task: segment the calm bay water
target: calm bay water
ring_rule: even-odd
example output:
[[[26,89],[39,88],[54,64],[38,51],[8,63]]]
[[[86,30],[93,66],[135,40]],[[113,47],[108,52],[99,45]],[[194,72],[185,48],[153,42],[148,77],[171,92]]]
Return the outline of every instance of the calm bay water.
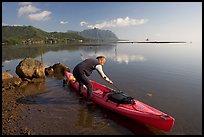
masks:
[[[43,90],[48,92],[36,96],[36,104],[40,107],[45,107],[53,114],[51,118],[56,117],[61,118],[61,125],[58,124],[60,130],[43,131],[44,134],[165,134],[169,135],[180,134],[188,135],[195,134],[202,134],[202,43],[188,43],[186,44],[121,44],[97,46],[79,46],[75,45],[47,46],[33,46],[29,47],[23,46],[18,47],[16,46],[2,47],[2,71],[10,70],[10,72],[15,75],[15,69],[19,62],[26,57],[31,57],[44,62],[48,66],[58,63],[64,64],[72,70],[76,64],[89,57],[95,57],[99,55],[103,55],[107,57],[107,61],[103,68],[105,72],[118,88],[119,88],[127,94],[132,96],[136,99],[162,111],[174,117],[175,119],[175,124],[173,128],[170,132],[166,132],[160,131],[123,117],[99,106],[95,105],[88,107],[82,102],[80,100],[73,90],[68,87],[62,87],[62,79],[54,78],[46,78],[45,88]],[[90,78],[109,87],[114,88],[103,80],[95,70]],[[30,127],[37,128],[38,126],[34,127],[30,122]],[[65,126],[69,128],[61,128],[60,126],[64,127]],[[35,116],[37,122],[38,116]],[[42,123],[38,122],[36,125]]]

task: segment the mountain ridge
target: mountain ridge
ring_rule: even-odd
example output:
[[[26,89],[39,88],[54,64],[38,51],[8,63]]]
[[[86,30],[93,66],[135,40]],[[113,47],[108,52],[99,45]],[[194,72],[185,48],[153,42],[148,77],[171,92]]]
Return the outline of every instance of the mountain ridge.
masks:
[[[111,31],[109,30],[95,29],[89,29],[81,31],[77,31],[57,32],[47,32],[35,27],[31,26],[2,26],[2,44],[25,44],[29,43],[33,44],[36,43],[40,44],[51,43],[51,44],[56,43],[78,42],[95,41],[103,41],[118,40],[117,36]]]

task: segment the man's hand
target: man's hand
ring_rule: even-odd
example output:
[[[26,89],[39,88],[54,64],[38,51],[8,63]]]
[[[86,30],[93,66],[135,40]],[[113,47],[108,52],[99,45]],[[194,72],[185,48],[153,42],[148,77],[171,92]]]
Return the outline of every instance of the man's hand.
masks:
[[[113,83],[110,79],[109,82],[110,84],[114,84]]]

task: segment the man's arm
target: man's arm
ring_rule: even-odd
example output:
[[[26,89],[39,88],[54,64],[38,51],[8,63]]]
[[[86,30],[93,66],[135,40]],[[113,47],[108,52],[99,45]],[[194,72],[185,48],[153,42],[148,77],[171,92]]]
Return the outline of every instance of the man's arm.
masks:
[[[96,65],[96,69],[101,76],[103,78],[107,81],[111,83],[113,82],[104,74],[102,67],[102,65]]]

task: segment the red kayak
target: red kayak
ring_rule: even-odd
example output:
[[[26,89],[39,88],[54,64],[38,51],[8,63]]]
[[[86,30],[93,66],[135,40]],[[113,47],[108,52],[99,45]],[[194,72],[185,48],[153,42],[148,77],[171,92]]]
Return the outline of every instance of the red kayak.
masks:
[[[104,85],[103,85],[91,80],[91,81],[93,88],[92,94],[92,98],[91,98],[93,102],[106,108],[125,116],[140,122],[165,131],[170,131],[172,128],[174,124],[175,119],[167,114],[156,109],[137,100],[121,92],[118,92]],[[67,79],[67,83],[68,81],[78,92],[78,83],[75,79],[72,73],[65,71],[65,75]],[[83,96],[87,96],[86,92],[86,88],[84,85],[82,92]]]

